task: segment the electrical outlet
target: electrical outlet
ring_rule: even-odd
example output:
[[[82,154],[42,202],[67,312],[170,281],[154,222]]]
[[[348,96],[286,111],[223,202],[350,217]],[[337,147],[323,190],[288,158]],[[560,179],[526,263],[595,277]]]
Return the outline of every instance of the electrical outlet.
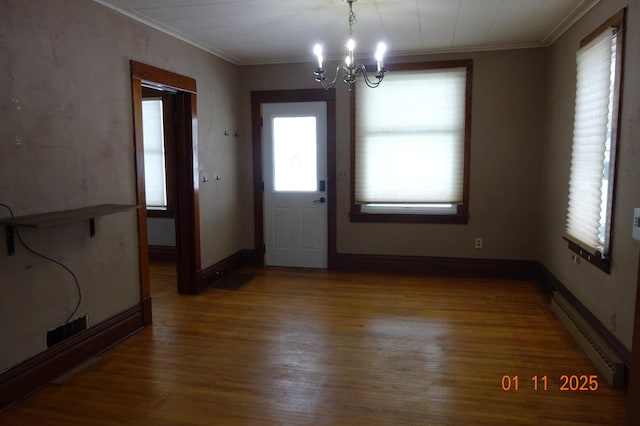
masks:
[[[475,240],[474,245],[475,249],[482,249],[483,247],[483,239],[479,237],[476,237]]]
[[[345,180],[347,178],[347,174],[346,171],[342,170],[337,172],[337,179],[340,180]]]

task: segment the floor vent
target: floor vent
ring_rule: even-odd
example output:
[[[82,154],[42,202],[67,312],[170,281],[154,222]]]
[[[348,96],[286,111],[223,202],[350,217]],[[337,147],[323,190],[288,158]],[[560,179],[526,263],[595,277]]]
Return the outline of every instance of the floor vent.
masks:
[[[556,314],[560,321],[600,372],[602,377],[614,388],[623,388],[625,385],[625,367],[623,362],[603,339],[599,337],[595,331],[587,322],[558,291],[555,291],[551,302],[551,310]]]

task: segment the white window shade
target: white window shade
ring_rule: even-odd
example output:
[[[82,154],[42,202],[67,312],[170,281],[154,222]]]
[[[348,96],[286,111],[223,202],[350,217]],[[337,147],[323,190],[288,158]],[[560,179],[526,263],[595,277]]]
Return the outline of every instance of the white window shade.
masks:
[[[367,89],[360,81],[356,89],[355,204],[461,204],[463,199],[466,90],[467,68],[461,67],[447,69],[393,72],[376,90]]]
[[[611,130],[610,126],[612,103],[612,49],[615,44],[612,38],[613,29],[605,32],[579,50],[577,54],[577,78],[573,141],[566,233],[569,240],[573,240],[591,251],[605,254],[600,229],[602,225],[601,221],[603,176],[605,172],[605,150]]]
[[[142,103],[143,132],[144,144],[144,158],[145,180],[146,202],[148,207],[163,209],[167,207],[166,178],[164,144],[162,99],[144,99]]]

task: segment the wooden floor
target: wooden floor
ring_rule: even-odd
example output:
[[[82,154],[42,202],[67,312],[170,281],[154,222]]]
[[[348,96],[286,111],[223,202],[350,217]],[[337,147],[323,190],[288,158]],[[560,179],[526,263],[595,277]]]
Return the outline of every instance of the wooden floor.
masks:
[[[240,271],[256,274],[241,290],[210,290],[200,296],[182,296],[175,294],[175,272],[171,266],[155,265],[152,269],[154,324],[93,361],[86,369],[58,384],[52,384],[26,401],[0,414],[0,425],[90,425],[115,424],[161,425],[305,424],[322,425],[617,425],[623,423],[625,393],[611,388],[599,377],[597,390],[560,391],[561,376],[598,375],[550,311],[544,294],[531,282],[430,278],[273,269]],[[502,390],[503,376],[511,377],[511,391]],[[538,390],[534,390],[533,376],[539,376]],[[547,376],[547,390],[543,390],[543,376]],[[518,391],[513,389],[518,375]]]

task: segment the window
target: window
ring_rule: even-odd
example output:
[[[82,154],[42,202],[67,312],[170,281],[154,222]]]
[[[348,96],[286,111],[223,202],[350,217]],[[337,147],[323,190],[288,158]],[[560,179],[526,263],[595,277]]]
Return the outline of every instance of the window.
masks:
[[[606,272],[610,271],[611,245],[611,226],[613,218],[613,199],[615,183],[616,144],[618,137],[618,132],[623,44],[624,10],[604,24],[581,42],[577,55],[577,78],[573,138],[567,217],[565,236],[569,243],[569,248]]]
[[[273,117],[273,152],[274,192],[316,192],[318,188],[317,157],[316,122],[316,117],[311,116],[307,117]]]
[[[469,151],[470,137],[472,61],[449,61],[443,62],[396,65],[377,89],[368,89],[359,81],[352,93],[352,167],[353,172],[351,220],[369,222],[466,223],[468,219]]]
[[[175,96],[173,92],[157,90],[147,87],[142,87],[142,113],[144,160],[145,188],[147,216],[152,217],[161,217],[170,218],[175,216],[174,208],[176,201],[176,182],[177,178],[176,149],[176,136],[174,122],[174,106]]]

